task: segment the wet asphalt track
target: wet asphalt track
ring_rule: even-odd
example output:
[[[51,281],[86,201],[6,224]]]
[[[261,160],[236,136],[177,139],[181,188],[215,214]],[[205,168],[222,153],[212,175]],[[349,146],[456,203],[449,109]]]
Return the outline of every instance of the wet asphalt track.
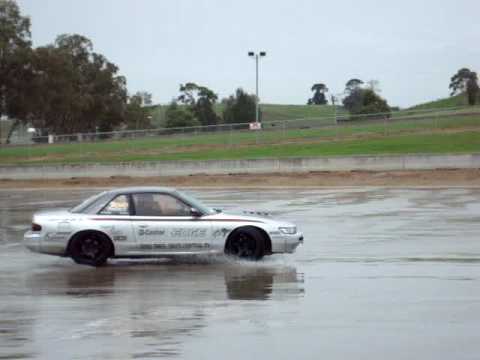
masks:
[[[304,231],[306,242],[294,255],[274,256],[257,263],[237,262],[225,259],[197,259],[185,261],[113,261],[106,267],[97,269],[79,266],[69,260],[29,253],[21,245],[22,234],[29,225],[32,212],[42,208],[70,206],[96,191],[0,191],[0,358],[73,359],[141,359],[160,358],[205,359],[478,359],[480,355],[480,189],[421,190],[377,189],[346,189],[342,190],[202,191],[191,192],[214,207],[269,210],[279,217],[294,221]]]

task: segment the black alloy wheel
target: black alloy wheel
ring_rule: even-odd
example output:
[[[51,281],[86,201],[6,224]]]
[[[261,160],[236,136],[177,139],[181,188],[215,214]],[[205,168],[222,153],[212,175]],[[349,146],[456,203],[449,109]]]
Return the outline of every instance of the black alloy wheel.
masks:
[[[265,241],[264,237],[260,231],[252,227],[246,227],[237,230],[232,233],[229,238],[225,250],[226,254],[243,259],[258,260],[264,257],[265,251]]]
[[[72,239],[70,246],[70,255],[75,262],[79,264],[94,266],[101,266],[105,264],[108,258],[112,255],[113,246],[109,238],[99,232],[86,232],[88,233],[81,234]]]

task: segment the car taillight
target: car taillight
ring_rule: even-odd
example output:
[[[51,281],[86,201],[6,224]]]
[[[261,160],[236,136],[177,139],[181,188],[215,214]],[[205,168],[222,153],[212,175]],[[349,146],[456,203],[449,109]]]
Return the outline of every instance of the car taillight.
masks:
[[[42,229],[41,225],[34,223],[32,223],[31,230],[34,231],[38,232],[42,230]]]

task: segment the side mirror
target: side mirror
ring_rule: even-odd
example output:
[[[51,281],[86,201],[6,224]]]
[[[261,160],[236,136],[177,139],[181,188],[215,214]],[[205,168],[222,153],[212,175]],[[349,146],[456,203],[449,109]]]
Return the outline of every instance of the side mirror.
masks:
[[[192,207],[190,210],[190,213],[192,217],[196,217],[197,218],[202,216],[202,212],[201,214],[197,209]]]

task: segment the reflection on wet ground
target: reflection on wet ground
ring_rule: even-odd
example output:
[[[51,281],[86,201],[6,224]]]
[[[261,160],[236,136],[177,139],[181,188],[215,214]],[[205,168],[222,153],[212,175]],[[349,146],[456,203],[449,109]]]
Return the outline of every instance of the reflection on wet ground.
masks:
[[[256,358],[403,359],[407,357],[435,359],[474,359],[478,352],[478,323],[480,319],[480,241],[480,189],[369,189],[354,188],[331,190],[213,191],[192,191],[209,205],[230,210],[262,210],[295,222],[305,232],[306,242],[295,255],[273,256],[258,263],[242,262],[224,258],[204,258],[138,261],[117,260],[102,268],[96,269],[75,265],[70,260],[32,254],[23,249],[20,240],[33,212],[43,208],[71,206],[98,190],[0,192],[0,358],[74,359],[225,358],[233,359]]]

